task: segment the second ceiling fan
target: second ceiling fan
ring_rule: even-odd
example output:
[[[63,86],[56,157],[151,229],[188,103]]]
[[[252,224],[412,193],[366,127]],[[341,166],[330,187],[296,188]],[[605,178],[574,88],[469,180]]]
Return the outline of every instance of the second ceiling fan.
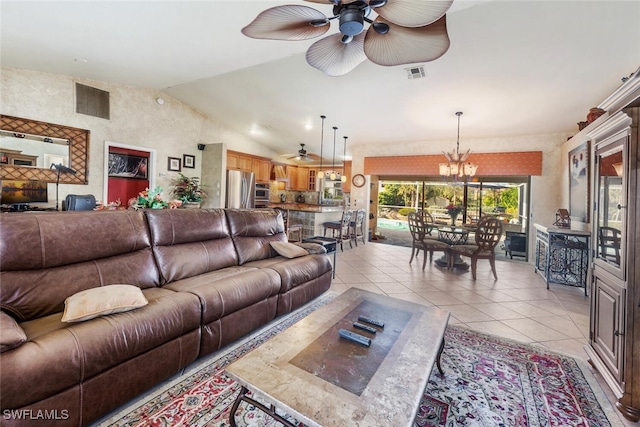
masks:
[[[304,149],[305,144],[301,143],[300,146],[302,147],[298,150],[298,154],[294,156],[290,157],[287,158],[290,160],[295,160],[305,162],[311,162],[315,161],[319,159],[319,156],[315,154],[310,153],[309,154],[305,148]]]
[[[448,50],[450,43],[447,31],[445,14],[454,0],[304,0],[309,2],[333,5],[333,15],[329,16],[311,7],[299,5],[277,6],[263,11],[248,25],[241,30],[243,34],[252,38],[282,40],[306,40],[325,34],[329,29],[331,20],[338,19],[340,32],[323,38],[312,45],[306,53],[306,60],[310,65],[331,76],[345,75],[366,59],[379,65],[390,66],[430,61],[439,58]],[[378,15],[373,21],[369,16],[373,11]],[[365,32],[365,23],[370,25]]]

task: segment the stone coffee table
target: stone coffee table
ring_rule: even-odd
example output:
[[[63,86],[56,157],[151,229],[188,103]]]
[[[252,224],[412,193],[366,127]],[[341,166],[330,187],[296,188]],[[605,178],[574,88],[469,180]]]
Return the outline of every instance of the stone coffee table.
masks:
[[[341,427],[348,426],[411,426],[413,422],[434,363],[440,368],[440,356],[444,347],[444,334],[450,312],[352,288],[225,368],[227,374],[241,385],[242,389],[231,411],[229,424],[236,427],[235,414],[241,401],[249,402],[286,425],[292,425],[274,412],[276,407],[309,426]],[[353,325],[361,315],[384,323],[384,328],[376,327],[376,334],[357,329]],[[341,338],[337,332],[342,328],[372,339],[369,347]],[[247,396],[248,391],[268,403],[268,407]]]

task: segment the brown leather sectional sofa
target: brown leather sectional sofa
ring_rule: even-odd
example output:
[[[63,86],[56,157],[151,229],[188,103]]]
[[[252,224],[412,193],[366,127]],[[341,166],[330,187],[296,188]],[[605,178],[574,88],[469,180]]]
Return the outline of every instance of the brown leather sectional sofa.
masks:
[[[212,353],[281,315],[287,313],[320,295],[331,287],[331,266],[327,255],[313,254],[291,259],[278,256],[268,243],[272,241],[286,241],[282,218],[273,210],[178,209],[169,210],[3,214],[0,220],[0,334],[3,344],[0,355],[1,423],[5,425],[86,425],[180,371],[199,357]],[[140,287],[149,304],[141,308],[76,323],[63,323],[61,319],[66,298],[80,291],[111,284],[128,284]],[[5,341],[24,332],[25,343],[5,347]],[[39,415],[45,417],[39,421],[33,419]],[[29,420],[16,420],[22,415]]]

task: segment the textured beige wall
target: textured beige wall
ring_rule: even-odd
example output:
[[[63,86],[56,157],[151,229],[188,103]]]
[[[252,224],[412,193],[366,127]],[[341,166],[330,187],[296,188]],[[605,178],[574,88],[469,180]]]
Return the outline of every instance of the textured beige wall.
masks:
[[[98,200],[102,200],[104,183],[104,141],[157,149],[156,182],[168,193],[170,180],[178,173],[167,171],[167,156],[182,158],[183,154],[196,155],[195,169],[182,168],[186,176],[202,176],[202,171],[209,166],[202,163],[203,152],[197,149],[197,143],[210,144],[223,143],[230,149],[268,157],[276,156],[274,152],[238,133],[212,118],[207,117],[179,101],[159,91],[155,90],[110,83],[77,79],[71,77],[11,68],[2,68],[0,72],[0,111],[4,114],[90,130],[89,185],[60,185],[60,201],[68,194],[94,194]],[[75,82],[109,91],[111,118],[107,120],[75,113]],[[50,187],[50,199],[55,205],[55,186]],[[155,101],[160,97],[165,101],[162,106]],[[212,167],[219,170],[221,161]]]

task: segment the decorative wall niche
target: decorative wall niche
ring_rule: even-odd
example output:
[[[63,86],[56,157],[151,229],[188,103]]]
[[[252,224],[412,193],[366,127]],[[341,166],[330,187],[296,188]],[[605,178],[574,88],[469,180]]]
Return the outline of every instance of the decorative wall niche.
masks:
[[[0,129],[20,134],[36,135],[45,138],[60,138],[69,140],[69,166],[78,173],[74,175],[65,172],[60,175],[60,183],[73,184],[88,184],[88,172],[90,131],[82,129],[33,120],[4,115],[0,115]],[[17,180],[35,180],[55,183],[57,179],[57,171],[53,169],[0,164],[0,179]]]

